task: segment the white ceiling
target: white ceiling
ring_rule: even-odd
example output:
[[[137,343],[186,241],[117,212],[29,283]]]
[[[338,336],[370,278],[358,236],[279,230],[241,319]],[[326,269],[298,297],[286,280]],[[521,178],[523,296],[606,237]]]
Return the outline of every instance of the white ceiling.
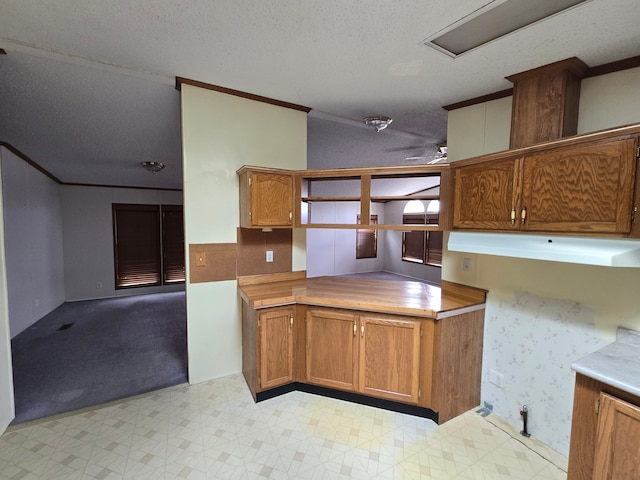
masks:
[[[576,55],[592,67],[640,54],[640,11],[637,0],[595,0],[453,59],[421,44],[424,39],[487,4],[490,0],[369,0],[363,3],[334,0],[232,0],[134,1],[105,2],[101,0],[0,0],[0,47],[8,54],[0,56],[0,140],[15,146],[63,182],[181,188],[179,93],[174,89],[176,75],[310,107],[308,160],[311,167],[383,165],[407,163],[406,156],[435,156],[435,145],[446,140],[446,113],[441,106],[512,87],[503,77]],[[371,115],[386,115],[395,118],[390,128],[378,134],[361,126],[361,118]],[[150,174],[137,165],[142,160],[163,161],[168,167],[159,174]]]

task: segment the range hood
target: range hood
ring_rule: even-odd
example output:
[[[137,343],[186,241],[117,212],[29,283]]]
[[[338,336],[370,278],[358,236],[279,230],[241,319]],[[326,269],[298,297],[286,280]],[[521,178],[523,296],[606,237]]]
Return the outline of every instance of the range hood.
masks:
[[[603,266],[626,267],[640,267],[640,240],[550,236],[542,235],[489,233],[452,231],[449,236],[448,249],[452,251],[484,254],[502,256]]]

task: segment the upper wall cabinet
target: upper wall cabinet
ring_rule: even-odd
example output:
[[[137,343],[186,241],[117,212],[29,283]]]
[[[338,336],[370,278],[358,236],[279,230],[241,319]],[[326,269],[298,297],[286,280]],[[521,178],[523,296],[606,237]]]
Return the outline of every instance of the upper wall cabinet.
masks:
[[[237,172],[239,176],[240,198],[240,226],[244,228],[293,228],[294,198],[294,173],[284,170],[267,169],[256,167],[243,167]]]
[[[639,128],[635,128],[635,135],[603,133],[561,140],[549,144],[509,151],[456,163],[454,171],[454,202],[453,229],[499,230],[596,234],[627,234],[632,231],[632,219],[635,208],[634,197],[637,151],[637,135]]]

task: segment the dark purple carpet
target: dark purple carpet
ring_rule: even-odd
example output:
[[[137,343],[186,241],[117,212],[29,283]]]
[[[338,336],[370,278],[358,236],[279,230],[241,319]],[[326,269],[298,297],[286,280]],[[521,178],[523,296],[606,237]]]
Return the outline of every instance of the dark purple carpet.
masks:
[[[187,382],[186,325],[185,292],[156,294],[65,303],[11,340],[12,348],[16,415],[15,424],[75,410]]]

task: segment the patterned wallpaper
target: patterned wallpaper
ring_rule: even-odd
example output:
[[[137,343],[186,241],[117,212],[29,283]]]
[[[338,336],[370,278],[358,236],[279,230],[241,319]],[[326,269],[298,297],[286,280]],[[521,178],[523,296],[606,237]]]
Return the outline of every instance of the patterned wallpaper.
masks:
[[[595,327],[593,312],[582,303],[538,297],[529,293],[516,291],[511,297],[496,298],[486,304],[482,391],[482,401],[492,404],[494,413],[522,429],[521,406],[528,405],[528,430],[531,435],[564,455],[568,455],[575,374],[571,368],[573,362],[612,342],[608,339],[603,339]],[[490,382],[490,369],[504,375],[502,388]]]

